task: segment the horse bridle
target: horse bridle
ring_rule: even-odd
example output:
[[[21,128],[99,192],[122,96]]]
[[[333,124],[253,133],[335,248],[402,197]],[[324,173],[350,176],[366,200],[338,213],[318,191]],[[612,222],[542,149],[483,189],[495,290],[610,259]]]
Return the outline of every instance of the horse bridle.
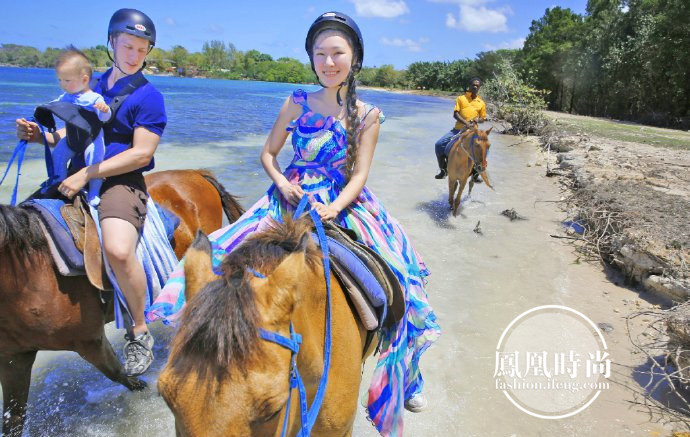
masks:
[[[475,148],[476,140],[478,139],[478,135],[476,133],[471,136],[469,143],[470,145],[470,153],[464,148],[463,144],[460,145],[463,151],[468,155],[470,159],[473,163],[474,170],[478,173],[485,171],[485,169],[481,162],[478,163],[475,159]]]
[[[293,389],[298,388],[300,404],[301,428],[296,437],[308,437],[314,425],[324,398],[330,365],[331,345],[331,312],[330,263],[327,240],[321,219],[317,212],[312,209],[309,214],[315,226],[323,258],[323,263],[327,294],[324,351],[324,367],[317,391],[310,409],[307,404],[307,394],[304,384],[297,367],[296,359],[302,340],[301,335],[295,332],[291,321],[290,326],[290,339],[276,332],[267,331],[262,328],[259,329],[259,335],[263,340],[275,343],[291,351],[290,384],[281,437],[286,436],[290,409],[290,402]],[[293,216],[294,220],[303,213],[309,201],[306,193],[299,203]],[[266,277],[260,273],[247,267],[249,272],[258,277]]]
[[[470,147],[470,151],[466,150],[462,142],[460,142],[459,147],[466,153],[473,164],[473,168],[478,174],[486,170],[486,169],[482,164],[477,162],[474,157],[476,140],[480,137],[475,132],[469,140]],[[459,140],[461,136],[465,131],[458,133],[457,135],[458,137],[456,141]]]

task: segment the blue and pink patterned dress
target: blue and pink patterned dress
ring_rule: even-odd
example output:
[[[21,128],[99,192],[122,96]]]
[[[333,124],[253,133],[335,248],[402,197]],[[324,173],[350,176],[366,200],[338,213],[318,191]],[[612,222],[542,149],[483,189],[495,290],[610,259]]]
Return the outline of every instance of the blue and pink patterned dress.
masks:
[[[367,413],[379,432],[385,436],[401,436],[403,432],[403,416],[404,400],[422,391],[423,383],[418,364],[421,354],[441,333],[424,288],[425,278],[429,273],[400,224],[386,212],[385,208],[368,188],[364,187],[360,195],[335,218],[336,223],[355,231],[359,240],[380,254],[392,268],[405,291],[407,303],[405,316],[395,328],[383,330],[378,360],[369,389]],[[291,183],[298,184],[313,199],[327,205],[335,200],[346,184],[344,173],[347,147],[346,130],[339,120],[316,113],[308,107],[306,91],[298,90],[293,93],[293,101],[303,107],[302,115],[290,123],[287,130],[292,132],[293,160],[283,173]],[[209,235],[214,249],[214,266],[218,266],[226,254],[242,243],[249,234],[266,228],[273,220],[294,212],[294,207],[285,201],[276,186],[272,185],[263,197],[235,222]],[[146,314],[150,321],[161,318],[171,321],[183,306],[185,280],[181,265],[173,273],[156,301]],[[369,105],[366,111],[379,109]],[[383,114],[379,111],[380,122],[384,120]]]

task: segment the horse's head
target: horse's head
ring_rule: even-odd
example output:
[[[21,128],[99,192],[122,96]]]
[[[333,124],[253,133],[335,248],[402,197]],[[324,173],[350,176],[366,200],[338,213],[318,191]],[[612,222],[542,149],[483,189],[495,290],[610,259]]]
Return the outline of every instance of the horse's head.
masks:
[[[207,436],[273,435],[281,420],[289,391],[290,351],[274,343],[261,341],[258,335],[260,328],[290,337],[289,327],[295,309],[309,291],[309,295],[316,293],[324,280],[320,269],[320,253],[311,240],[309,221],[303,220],[293,222],[287,219],[285,224],[277,225],[267,231],[254,234],[227,256],[222,264],[223,276],[215,276],[211,270],[210,245],[203,235],[198,237],[187,255],[185,268],[188,300],[172,345],[169,361],[159,378],[159,390],[175,415],[178,435]],[[308,328],[295,324],[303,332]]]
[[[493,188],[490,183],[486,170],[488,165],[487,158],[488,152],[491,147],[488,136],[494,126],[485,131],[476,127],[472,130],[472,134],[470,138],[471,144],[470,150],[472,154],[472,158],[475,164],[475,168],[487,185],[491,188]]]

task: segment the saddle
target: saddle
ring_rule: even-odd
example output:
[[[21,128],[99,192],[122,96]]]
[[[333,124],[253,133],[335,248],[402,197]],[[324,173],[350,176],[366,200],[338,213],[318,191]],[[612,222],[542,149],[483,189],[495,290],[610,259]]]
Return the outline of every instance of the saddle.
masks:
[[[75,246],[83,255],[84,263],[84,268],[87,277],[92,285],[100,290],[107,291],[112,291],[113,287],[107,275],[97,228],[89,210],[87,201],[81,196],[77,196],[72,204],[67,203],[62,206],[61,213],[72,235]]]
[[[356,241],[356,235],[353,231],[330,222],[324,224],[324,228],[328,241],[333,271],[356,309],[364,326],[371,331],[383,327],[391,327],[401,320],[405,312],[405,295],[404,290],[393,271],[383,258],[369,247]]]
[[[51,254],[60,274],[64,276],[75,276],[86,275],[93,286],[104,291],[111,291],[113,288],[106,274],[97,228],[89,212],[86,200],[80,196],[76,196],[73,204],[66,203],[62,200],[58,199],[32,198],[22,203],[22,206],[36,211],[41,219],[40,223],[50,249]]]

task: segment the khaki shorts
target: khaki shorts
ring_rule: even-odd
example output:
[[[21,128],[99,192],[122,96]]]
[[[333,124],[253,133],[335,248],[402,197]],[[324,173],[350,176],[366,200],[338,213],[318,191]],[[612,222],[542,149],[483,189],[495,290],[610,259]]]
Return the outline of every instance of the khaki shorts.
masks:
[[[106,178],[101,188],[100,203],[98,207],[99,215],[99,220],[102,221],[106,218],[118,218],[126,221],[132,224],[140,234],[143,228],[147,210],[146,207],[148,196],[143,175],[140,173],[128,173],[126,174]]]

